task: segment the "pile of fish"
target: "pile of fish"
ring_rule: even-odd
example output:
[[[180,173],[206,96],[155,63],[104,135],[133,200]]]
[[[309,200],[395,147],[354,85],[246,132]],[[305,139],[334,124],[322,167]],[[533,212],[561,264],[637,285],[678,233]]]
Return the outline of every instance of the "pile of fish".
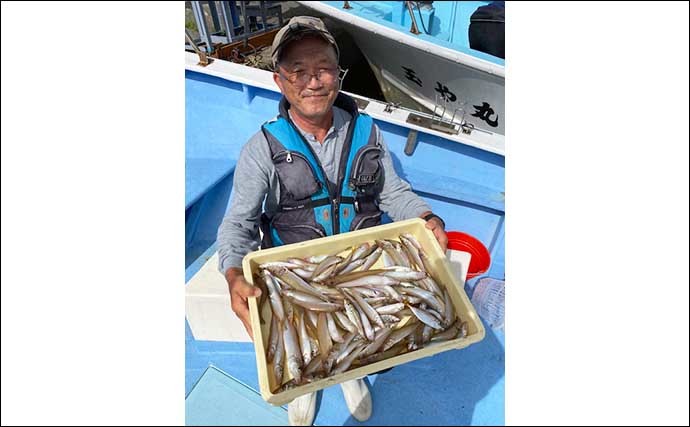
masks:
[[[294,258],[261,264],[255,282],[264,289],[259,304],[260,313],[267,299],[270,303],[272,316],[266,355],[269,374],[273,376],[274,392],[281,391],[346,371],[351,368],[369,364],[443,341],[467,336],[467,324],[457,317],[448,292],[432,278],[429,259],[419,243],[412,234],[401,234],[398,240],[377,240],[373,243],[366,242],[348,251],[345,257],[331,255],[313,256],[304,259]],[[283,382],[285,364],[292,380]],[[383,268],[371,269],[381,257]]]

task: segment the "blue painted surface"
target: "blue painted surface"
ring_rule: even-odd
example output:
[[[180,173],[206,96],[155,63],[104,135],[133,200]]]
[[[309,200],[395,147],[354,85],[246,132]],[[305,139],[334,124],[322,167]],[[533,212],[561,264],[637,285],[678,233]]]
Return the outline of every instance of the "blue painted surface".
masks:
[[[260,395],[252,389],[214,367],[209,367],[191,391],[186,399],[185,405],[186,425],[196,425],[200,426],[211,425],[235,426],[254,425],[289,425],[287,411],[283,408],[266,405]]]
[[[277,113],[276,106],[280,96],[274,92],[253,88],[247,90],[237,83],[199,73],[187,71],[185,81],[185,118],[185,229],[185,267],[189,268],[215,241],[217,229],[226,210],[232,186],[232,174],[242,146],[260,127],[263,122]],[[248,91],[252,93],[249,99],[244,93]]]
[[[451,1],[447,2],[435,1],[431,10],[421,10],[422,21],[420,18],[420,13],[417,8],[413,7],[414,14],[420,33],[417,38],[500,65],[504,65],[505,61],[500,58],[469,48],[468,30],[472,13],[479,7],[491,3],[487,1]],[[343,1],[324,1],[322,2],[345,12],[361,17],[405,34],[409,34],[411,19],[403,1],[350,1],[351,9],[342,9]],[[424,32],[423,22],[428,34]]]
[[[215,243],[217,236],[217,229],[227,209],[229,199],[232,188],[233,175],[228,175],[204,194],[186,210],[186,216],[185,228],[186,234],[186,254],[185,266],[188,267],[199,258],[199,256]]]
[[[250,88],[218,78],[186,71],[187,138],[186,153],[188,162],[186,182],[188,186],[186,212],[187,235],[185,281],[189,280],[214,252],[217,228],[227,208],[232,185],[232,170],[243,145],[264,121],[276,115],[280,94],[257,88]],[[398,367],[384,374],[369,376],[374,404],[374,416],[364,425],[504,425],[504,335],[485,326],[487,334],[484,340],[465,349],[447,352]],[[487,275],[504,279],[504,157],[422,132],[418,134],[419,144],[412,157],[404,154],[407,130],[376,120],[390,151],[396,170],[447,224],[447,229],[466,232],[478,238],[492,253],[492,265]],[[253,343],[195,341],[186,324],[185,392],[187,397],[211,364],[255,391],[259,390]],[[332,425],[361,424],[351,417],[345,405],[340,387],[332,387],[320,393],[315,424]],[[217,398],[228,391],[226,386],[217,385],[198,389],[200,395],[219,404],[214,410],[217,416],[204,419],[204,424],[222,423],[232,407],[229,401],[225,407]],[[204,174],[207,158],[220,168],[209,168],[209,177],[196,177],[198,173]],[[478,277],[466,283],[465,291],[470,295]]]
[[[450,351],[399,366],[383,374],[367,376],[374,405],[372,417],[366,423],[361,423],[352,418],[346,406],[339,386],[331,387],[320,392],[317,402],[316,425],[504,425],[504,333],[493,331],[485,324],[486,332],[485,340],[461,350]],[[259,389],[253,343],[195,341],[186,325],[187,338],[186,377],[186,392],[189,396],[195,381],[200,377],[208,366],[212,365],[255,390]],[[232,402],[228,401],[227,405],[215,411],[215,418],[206,418],[206,424],[217,425],[227,421]],[[207,394],[206,400],[215,400],[213,389],[204,389],[199,395]],[[262,424],[250,424],[249,419],[244,419],[250,425],[266,425]]]
[[[187,157],[185,163],[185,175],[186,179],[185,198],[185,208],[188,208],[197,201],[211,188],[234,171],[235,161],[226,159],[200,158],[193,158]]]

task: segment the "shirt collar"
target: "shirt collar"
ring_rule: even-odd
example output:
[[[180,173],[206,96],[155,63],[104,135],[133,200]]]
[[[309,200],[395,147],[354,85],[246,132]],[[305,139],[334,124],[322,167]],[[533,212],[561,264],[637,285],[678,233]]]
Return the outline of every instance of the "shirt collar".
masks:
[[[333,121],[331,126],[328,131],[324,140],[324,144],[328,141],[333,134],[337,132],[338,133],[345,131],[345,126],[347,123],[345,116],[345,111],[339,108],[334,106],[333,109]],[[315,137],[312,133],[307,132],[298,126],[293,117],[291,110],[287,110],[293,123],[298,130],[309,142],[314,143],[318,143]]]

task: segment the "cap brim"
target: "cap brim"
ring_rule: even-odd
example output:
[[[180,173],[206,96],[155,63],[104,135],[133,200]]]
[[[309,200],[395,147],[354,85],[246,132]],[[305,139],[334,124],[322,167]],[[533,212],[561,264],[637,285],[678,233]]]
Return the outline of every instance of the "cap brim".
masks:
[[[297,30],[288,32],[288,33],[275,48],[272,57],[274,67],[277,63],[282,50],[288,43],[299,39],[311,34],[317,35],[325,40],[329,45],[333,46],[336,51],[336,54],[339,60],[339,49],[335,40],[330,33],[314,28],[305,28],[303,27]]]

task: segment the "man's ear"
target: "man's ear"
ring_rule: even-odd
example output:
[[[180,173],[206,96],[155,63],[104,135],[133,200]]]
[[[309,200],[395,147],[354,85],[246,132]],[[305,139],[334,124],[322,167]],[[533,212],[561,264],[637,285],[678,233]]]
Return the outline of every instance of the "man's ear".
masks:
[[[277,72],[274,72],[273,75],[273,79],[274,81],[281,91],[282,93],[283,89],[282,83],[283,84],[282,80]]]

